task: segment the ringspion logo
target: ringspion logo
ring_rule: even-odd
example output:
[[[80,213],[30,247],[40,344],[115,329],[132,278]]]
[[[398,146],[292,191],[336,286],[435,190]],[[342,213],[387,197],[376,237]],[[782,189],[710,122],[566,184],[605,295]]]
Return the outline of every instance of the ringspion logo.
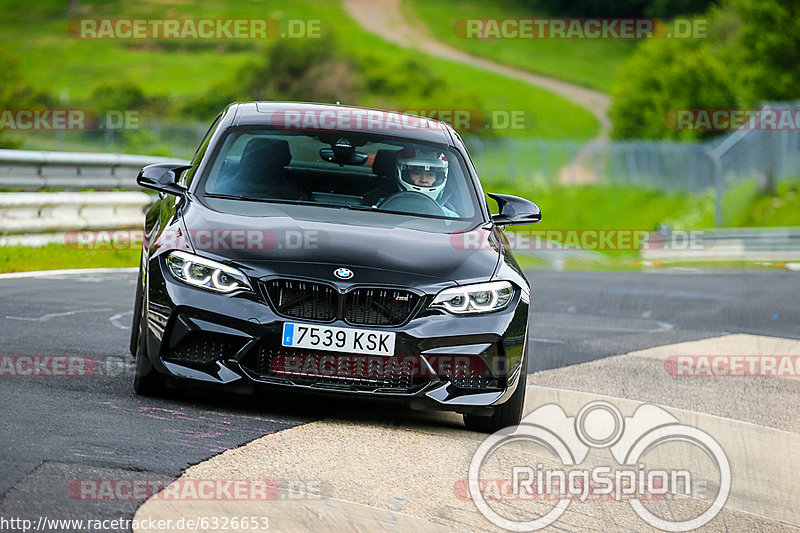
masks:
[[[569,417],[558,404],[544,405],[523,418],[520,424],[503,429],[489,436],[480,444],[471,461],[468,478],[469,495],[481,514],[496,526],[511,531],[533,531],[542,529],[556,522],[574,501],[607,500],[627,502],[641,519],[649,525],[667,531],[689,531],[705,525],[721,511],[731,490],[731,467],[724,450],[712,436],[697,428],[684,424],[659,406],[646,404],[639,406],[632,416],[625,418],[616,406],[606,401],[594,401],[583,406],[575,417]],[[657,500],[669,494],[681,494],[691,498],[705,497],[705,484],[699,484],[688,469],[658,468],[647,454],[664,444],[671,446],[669,456],[674,456],[673,446],[677,445],[698,451],[710,459],[719,476],[711,504],[701,510],[664,517],[642,503]],[[498,460],[493,462],[509,473],[503,479],[508,490],[488,493],[486,488],[498,485],[485,482],[494,478],[480,475],[488,461],[506,447],[517,450],[523,444],[543,446],[555,454],[562,466],[547,467],[540,462],[533,464],[536,454],[525,454],[531,461]],[[539,507],[526,508],[530,513],[512,515],[502,514],[490,502],[507,500],[534,501],[556,501],[546,512]],[[581,466],[591,450],[609,448],[616,465]],[[522,455],[514,452],[509,458]]]

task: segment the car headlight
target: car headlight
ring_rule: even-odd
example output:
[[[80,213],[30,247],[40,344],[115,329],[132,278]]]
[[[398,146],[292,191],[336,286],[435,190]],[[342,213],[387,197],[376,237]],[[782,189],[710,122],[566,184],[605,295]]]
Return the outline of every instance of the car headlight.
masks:
[[[444,289],[437,294],[430,307],[442,308],[453,314],[468,314],[492,312],[500,310],[508,306],[514,295],[514,287],[509,281],[495,281],[468,285]]]
[[[222,293],[228,293],[238,289],[245,289],[252,290],[247,278],[241,271],[215,261],[181,251],[173,251],[168,256],[166,261],[170,272],[177,279],[191,285]]]

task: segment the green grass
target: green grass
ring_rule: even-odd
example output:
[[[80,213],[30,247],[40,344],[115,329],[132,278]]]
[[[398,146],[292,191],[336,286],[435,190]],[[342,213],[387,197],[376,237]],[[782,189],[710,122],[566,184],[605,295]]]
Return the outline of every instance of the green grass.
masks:
[[[59,244],[50,244],[40,247],[14,246],[0,246],[0,272],[15,272],[60,269],[101,268],[134,267],[138,265],[141,252],[137,250],[78,250]]]
[[[641,261],[632,255],[616,256],[603,255],[603,261],[594,261],[572,258],[566,259],[559,269],[566,271],[650,271],[660,269],[675,269],[679,268],[690,269],[740,269],[769,271],[780,270],[786,270],[786,262],[739,261]],[[517,255],[518,262],[525,271],[546,270],[553,270],[554,265],[550,262],[540,258],[521,256]]]
[[[617,71],[622,62],[634,49],[636,41],[608,40],[573,40],[467,39],[456,36],[453,24],[460,19],[517,18],[541,17],[546,15],[533,12],[516,2],[501,0],[494,2],[471,0],[405,0],[410,11],[429,28],[438,39],[470,53],[529,71],[542,74],[606,92],[610,90]]]
[[[484,190],[520,195],[537,203],[543,212],[542,223],[522,229],[540,230],[601,229],[625,229],[654,231],[659,224],[669,224],[673,229],[706,229],[714,227],[714,194],[665,193],[658,191],[630,187],[595,185],[575,186],[530,183],[525,186],[496,180],[483,179]],[[723,199],[723,227],[800,226],[800,199],[798,193],[799,182],[787,182],[778,185],[776,195],[757,193],[754,183],[746,183],[730,189]]]
[[[738,227],[769,227],[796,226],[800,225],[800,195],[798,191],[799,184],[795,182],[787,182],[778,184],[776,188],[776,194],[767,194],[759,192],[754,182],[748,182],[735,188],[729,195],[723,209],[734,215],[724,217],[730,225]],[[746,207],[741,209],[742,204]]]
[[[232,3],[210,2],[187,5],[158,2],[81,1],[81,13],[68,15],[65,11],[66,1],[44,0],[32,3],[3,0],[2,5],[5,15],[0,23],[0,41],[7,51],[14,53],[21,62],[26,81],[38,87],[50,88],[57,97],[66,89],[72,101],[88,98],[94,87],[105,81],[120,78],[139,82],[147,95],[166,95],[178,97],[201,94],[220,82],[230,79],[238,69],[264,45],[256,41],[215,42],[211,41],[173,41],[159,42],[130,40],[78,39],[68,35],[67,26],[70,21],[82,18],[229,18],[301,17],[308,14],[308,3],[298,2],[289,3],[248,1]]]
[[[660,192],[614,186],[549,186],[516,188],[489,182],[483,184],[486,190],[521,195],[537,202],[543,211],[543,222],[534,226],[510,226],[508,231],[594,229],[624,229],[654,231],[658,224],[669,224],[675,229],[700,229],[713,227],[713,199],[712,195],[665,194]],[[57,244],[50,244],[42,247],[8,246],[0,247],[0,272],[11,272],[70,268],[137,267],[139,258],[139,250],[78,250]],[[735,203],[740,206],[743,214],[735,218],[735,226],[800,226],[800,201],[798,197],[798,182],[779,184],[777,195],[745,194],[752,186],[746,185],[733,189],[725,199],[727,204]],[[635,270],[662,265],[644,265],[638,262],[638,253],[634,251],[601,251],[602,260],[568,259],[562,267],[567,270]],[[518,254],[518,261],[527,269],[550,267],[550,263],[542,259]],[[763,268],[775,266],[747,263],[732,262],[728,264],[709,263],[708,265],[687,262],[685,266],[698,267],[706,266]],[[668,263],[669,267],[683,263]]]
[[[711,227],[713,223],[713,197],[709,195],[667,194],[657,191],[628,187],[593,185],[577,186],[543,185],[539,187],[510,187],[484,180],[484,190],[515,194],[528,198],[539,205],[543,214],[542,222],[530,228],[538,230],[603,229],[624,229],[655,230],[658,224],[669,224],[678,229]]]
[[[82,40],[71,37],[67,31],[68,21],[80,18],[230,18],[321,19],[323,30],[333,33],[342,53],[359,61],[384,66],[397,73],[405,60],[417,60],[446,80],[449,88],[463,90],[480,97],[482,106],[487,110],[520,110],[536,115],[536,124],[531,130],[502,130],[499,135],[526,136],[584,140],[593,137],[598,130],[598,122],[588,111],[547,91],[494,74],[448,61],[427,57],[388,43],[365,31],[347,15],[339,2],[306,0],[287,2],[279,0],[243,0],[234,3],[212,0],[198,4],[169,3],[156,0],[137,2],[83,0],[80,15],[68,15],[65,11],[66,1],[46,0],[32,4],[14,0],[0,2],[5,15],[0,22],[0,46],[19,61],[24,80],[36,87],[46,89],[54,98],[69,97],[62,106],[84,102],[98,85],[117,79],[130,80],[141,86],[148,97],[165,98],[173,110],[180,103],[204,94],[223,83],[236,84],[235,73],[247,62],[259,59],[274,40],[259,42],[239,41],[221,42],[183,41],[153,42],[110,40]],[[447,91],[433,99],[424,100],[405,94],[385,94],[363,90],[359,101],[342,103],[406,109],[450,109],[464,106],[453,102]],[[33,149],[37,145],[74,147],[76,143],[63,140],[55,143],[32,135],[24,147]],[[74,136],[78,133],[64,132],[62,136]]]

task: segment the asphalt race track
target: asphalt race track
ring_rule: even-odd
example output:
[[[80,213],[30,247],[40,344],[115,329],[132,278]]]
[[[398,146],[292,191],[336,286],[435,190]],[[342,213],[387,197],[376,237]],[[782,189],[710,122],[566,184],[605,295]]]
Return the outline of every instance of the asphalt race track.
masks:
[[[340,418],[365,405],[267,393],[250,398],[231,395],[214,397],[200,390],[162,400],[137,397],[131,387],[132,369],[128,347],[135,271],[71,273],[32,277],[0,277],[0,356],[91,356],[99,362],[94,375],[81,377],[0,376],[0,494],[0,516],[81,518],[131,517],[143,501],[84,502],[68,489],[75,480],[120,478],[175,479],[189,466],[268,434],[298,426],[335,414]],[[657,346],[739,333],[800,339],[800,276],[792,272],[662,270],[626,273],[534,272],[528,275],[533,287],[530,372],[546,371]]]

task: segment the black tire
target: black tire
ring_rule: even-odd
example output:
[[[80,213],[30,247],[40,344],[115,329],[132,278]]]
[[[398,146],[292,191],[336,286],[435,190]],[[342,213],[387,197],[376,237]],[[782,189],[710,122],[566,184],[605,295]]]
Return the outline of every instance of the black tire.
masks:
[[[465,426],[468,430],[485,433],[493,433],[506,427],[518,425],[520,423],[523,413],[525,395],[527,371],[527,357],[523,357],[520,367],[519,379],[516,390],[506,402],[494,408],[494,413],[490,416],[484,416],[463,414]]]
[[[140,315],[138,342],[135,357],[135,374],[133,384],[134,391],[139,395],[155,397],[164,396],[167,390],[164,378],[154,369],[152,364],[147,355],[146,338],[146,317]]]
[[[131,329],[130,352],[135,361],[139,342],[141,330],[140,326],[141,322],[143,299],[142,276],[142,263],[140,259],[139,271],[135,295],[133,319]]]

